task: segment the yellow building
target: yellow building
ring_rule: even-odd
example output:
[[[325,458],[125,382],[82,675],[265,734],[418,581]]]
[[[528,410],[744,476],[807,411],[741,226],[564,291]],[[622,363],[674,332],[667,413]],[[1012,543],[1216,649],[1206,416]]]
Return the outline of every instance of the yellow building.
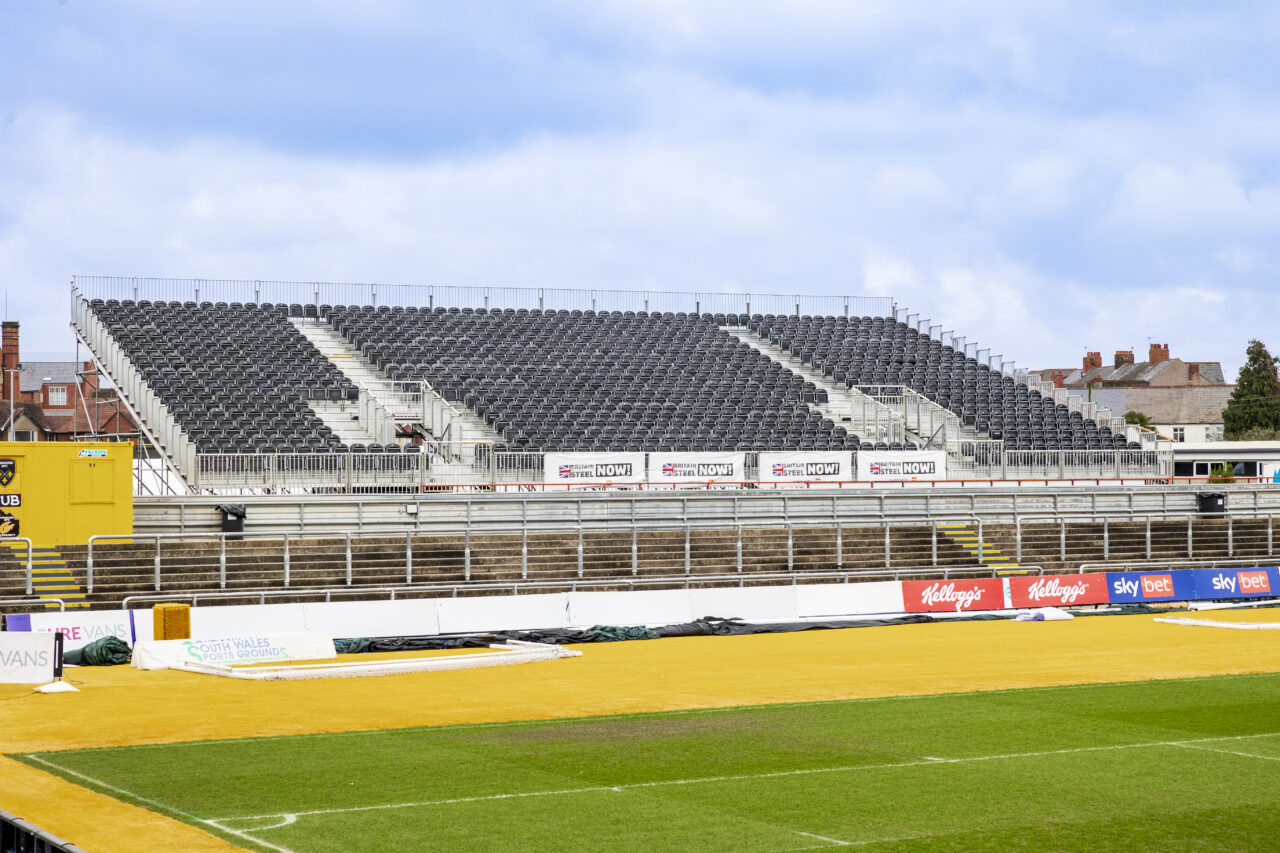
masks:
[[[128,443],[0,442],[0,537],[27,537],[39,548],[86,543],[95,534],[131,533],[133,520],[132,489],[133,445]]]

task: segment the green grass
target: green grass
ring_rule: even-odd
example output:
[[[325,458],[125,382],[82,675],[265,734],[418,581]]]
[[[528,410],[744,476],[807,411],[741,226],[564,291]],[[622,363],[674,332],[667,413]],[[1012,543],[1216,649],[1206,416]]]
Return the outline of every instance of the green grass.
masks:
[[[1280,676],[1272,675],[807,704],[547,722],[468,726],[54,752],[15,757],[78,782],[204,827],[250,848],[298,851],[742,851],[779,851],[857,846],[885,850],[1280,850]]]

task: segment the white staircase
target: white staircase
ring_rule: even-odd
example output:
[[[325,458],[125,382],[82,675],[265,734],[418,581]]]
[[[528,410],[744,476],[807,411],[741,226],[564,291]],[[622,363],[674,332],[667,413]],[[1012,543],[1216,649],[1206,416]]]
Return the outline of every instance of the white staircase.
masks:
[[[352,401],[309,400],[308,405],[345,445],[357,444],[383,443],[361,422],[359,403]]]
[[[502,438],[481,418],[464,407],[449,403],[428,388],[425,394],[400,390],[359,353],[355,351],[344,337],[325,322],[295,317],[293,321],[301,334],[313,343],[321,353],[351,381],[376,401],[398,424],[419,424],[439,442],[497,442]],[[351,402],[344,404],[357,409],[357,403]]]

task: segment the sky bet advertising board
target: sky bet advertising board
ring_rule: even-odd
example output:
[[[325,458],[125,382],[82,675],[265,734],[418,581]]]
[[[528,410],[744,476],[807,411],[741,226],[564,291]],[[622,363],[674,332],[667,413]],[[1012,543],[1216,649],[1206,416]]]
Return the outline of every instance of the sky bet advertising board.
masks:
[[[1280,591],[1280,573],[1276,567],[1252,567],[1250,568],[1230,568],[1198,569],[1192,570],[1194,578],[1194,591],[1196,599],[1225,599],[1267,597],[1276,596]]]
[[[1110,603],[1142,603],[1192,600],[1195,596],[1195,584],[1192,570],[1174,570],[1146,572],[1107,572],[1107,584]]]

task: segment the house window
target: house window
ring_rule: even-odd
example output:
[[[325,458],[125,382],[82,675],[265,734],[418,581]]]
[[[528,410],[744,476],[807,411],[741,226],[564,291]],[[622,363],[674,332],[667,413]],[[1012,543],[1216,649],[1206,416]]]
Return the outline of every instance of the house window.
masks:
[[[1176,426],[1172,428],[1173,440],[1177,442],[1185,442],[1185,428]]]
[[[65,407],[67,404],[67,390],[66,386],[48,386],[49,404],[50,408]]]
[[[37,440],[36,433],[35,431],[25,430],[15,430],[14,436],[14,440],[20,442],[32,442]]]

